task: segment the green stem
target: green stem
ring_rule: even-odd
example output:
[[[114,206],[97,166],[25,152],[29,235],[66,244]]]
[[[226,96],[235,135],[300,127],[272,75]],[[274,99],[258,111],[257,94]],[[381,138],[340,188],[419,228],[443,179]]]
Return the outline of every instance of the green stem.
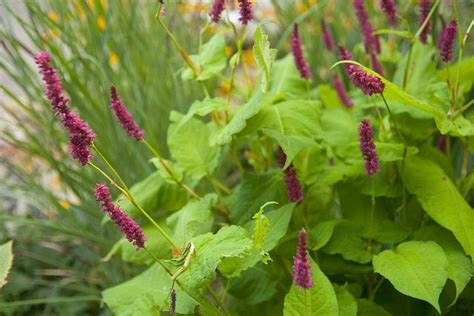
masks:
[[[459,89],[459,85],[460,71],[464,47],[464,43],[463,39],[461,26],[458,13],[456,2],[455,0],[452,0],[452,4],[454,15],[458,28],[459,47],[457,71],[456,74],[456,80],[453,89],[453,101],[451,107],[451,111],[452,113],[455,109],[457,101]]]
[[[373,232],[373,224],[375,208],[375,175],[373,175],[371,180],[372,184],[371,197],[371,207],[369,223],[368,243],[367,249],[370,251],[371,251],[371,247]]]
[[[223,302],[220,300],[215,292],[211,287],[212,286],[207,286],[207,288],[210,294],[216,302],[222,309],[225,315],[231,315],[229,311],[227,309]]]
[[[125,190],[120,186],[106,173],[99,167],[90,161],[87,163],[103,176],[114,186],[120,191],[129,199],[131,199],[130,198],[127,191]]]
[[[174,174],[167,164],[166,163],[161,157],[161,156],[155,148],[144,139],[142,141],[146,146],[159,161],[160,163],[175,183],[185,190],[196,199],[200,200],[201,198],[197,193],[188,186],[180,181]]]
[[[390,117],[394,124],[398,135],[400,139],[401,139],[403,143],[405,148],[407,147],[406,141],[401,133],[399,126],[391,111],[385,98],[382,92],[380,95],[388,112]]]
[[[408,78],[409,69],[411,64],[412,55],[413,47],[413,43],[411,43],[410,46],[408,55],[407,60],[407,62],[405,68],[403,80],[403,91],[404,89],[405,91]]]
[[[160,11],[161,13],[161,7],[160,5],[158,12],[155,16],[155,17],[158,21],[160,25],[166,33],[171,40],[182,56],[185,62],[191,69],[195,75],[199,75],[200,71],[199,67],[193,63],[193,62],[190,58],[189,54],[183,49],[174,36],[165,24],[161,18]]]
[[[434,13],[434,12],[440,1],[441,0],[436,0],[436,1],[432,7],[429,13],[423,22],[423,23],[414,36],[414,39],[417,39],[428,23],[431,18],[431,17]]]
[[[113,173],[121,183],[123,187],[121,188],[117,185],[115,183],[110,177],[97,166],[90,162],[88,164],[92,166],[104,176],[121,191],[136,208],[140,210],[140,211],[157,229],[160,233],[170,244],[174,248],[178,248],[177,246],[169,236],[151,216],[140,206],[134,198],[129,189],[118,173],[105,157],[93,143],[91,146],[99,155]]]

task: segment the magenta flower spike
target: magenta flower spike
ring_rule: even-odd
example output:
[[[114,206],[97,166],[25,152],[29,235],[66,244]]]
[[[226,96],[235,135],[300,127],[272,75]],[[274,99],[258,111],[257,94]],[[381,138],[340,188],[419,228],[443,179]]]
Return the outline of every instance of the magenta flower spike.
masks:
[[[333,85],[340,100],[342,104],[346,106],[348,108],[352,108],[353,106],[353,102],[348,95],[346,90],[342,82],[336,74],[333,77]]]
[[[138,141],[144,140],[144,133],[142,129],[136,123],[131,115],[118,95],[115,87],[111,86],[110,90],[111,94],[111,108],[117,120],[122,126],[125,131],[129,137],[134,137]]]
[[[58,116],[64,128],[68,131],[70,139],[69,146],[69,150],[71,155],[74,159],[78,160],[81,165],[86,165],[92,158],[89,147],[95,139],[96,135],[86,122],[81,119],[78,113],[68,107],[69,99],[64,96],[64,91],[61,82],[61,80],[56,71],[51,65],[51,56],[46,52],[42,51],[35,56],[35,61],[39,68],[43,80],[45,84],[45,93],[51,104],[52,109],[56,116]]]
[[[103,184],[97,184],[95,188],[96,201],[98,202],[101,208],[118,227],[126,238],[130,242],[135,246],[137,250],[143,248],[146,240],[146,237],[143,232],[140,226],[130,217],[121,209],[112,202],[112,198],[109,190],[107,186]]]
[[[303,191],[300,183],[297,177],[296,170],[291,163],[287,168],[283,170],[288,196],[289,202],[295,202],[300,203],[303,199]],[[285,165],[287,157],[280,146],[278,149],[279,163],[282,167]]]
[[[329,29],[327,27],[326,23],[324,19],[322,19],[321,22],[321,27],[323,40],[327,49],[327,50],[332,51],[334,50],[334,40],[333,42],[332,36]]]
[[[172,288],[170,294],[170,315],[175,315],[176,313],[176,292],[174,288]]]
[[[374,30],[372,25],[369,20],[369,17],[364,5],[364,0],[353,0],[353,6],[354,10],[359,22],[360,27],[364,37],[364,45],[366,53],[370,53],[372,51],[378,54],[381,50],[380,43],[378,37],[373,35],[372,34]]]
[[[365,161],[365,167],[367,175],[370,177],[380,170],[378,156],[376,150],[375,144],[373,138],[373,128],[371,124],[368,120],[364,119],[359,126],[359,133],[360,149]]]
[[[311,79],[312,75],[309,65],[305,60],[302,48],[302,44],[299,32],[298,24],[295,23],[291,37],[291,48],[294,59],[295,65],[299,72],[301,77],[305,79]]]
[[[438,45],[440,52],[441,60],[446,63],[452,60],[453,56],[453,46],[455,38],[457,31],[457,22],[453,19],[444,29],[441,34]]]
[[[379,93],[383,93],[385,86],[381,79],[364,71],[363,69],[358,66],[353,64],[348,63],[344,65],[347,74],[353,85],[360,89],[363,93],[367,95],[371,95]],[[339,60],[352,60],[352,54],[341,46],[339,48]]]
[[[216,23],[220,20],[222,12],[223,12],[225,3],[225,0],[215,0],[210,12],[209,13],[210,16],[212,21]]]
[[[386,15],[390,24],[394,27],[398,26],[397,25],[397,19],[396,14],[397,8],[395,0],[381,0],[381,7],[383,11]]]
[[[432,6],[431,0],[420,0],[420,12],[418,24],[420,28],[428,16],[431,9],[431,4]],[[420,41],[424,44],[428,43],[427,42],[427,38],[431,31],[431,22],[429,19],[426,25],[423,29],[420,34]]]
[[[250,0],[238,0],[240,9],[239,11],[240,13],[239,21],[244,25],[247,25],[250,20],[252,20],[253,16],[252,6],[251,2],[248,1]]]
[[[305,289],[312,288],[314,284],[313,282],[309,256],[307,249],[307,233],[303,227],[299,232],[299,238],[296,256],[294,257],[293,270],[293,284],[301,288]]]

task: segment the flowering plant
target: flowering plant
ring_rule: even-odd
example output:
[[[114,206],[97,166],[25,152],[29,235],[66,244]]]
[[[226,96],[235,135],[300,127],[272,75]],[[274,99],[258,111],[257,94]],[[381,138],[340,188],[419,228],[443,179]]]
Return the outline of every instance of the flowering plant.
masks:
[[[286,56],[272,47],[263,25],[257,25],[253,35],[253,56],[259,73],[253,84],[246,70],[242,47],[255,15],[252,1],[238,0],[239,20],[234,22],[226,17],[226,1],[215,0],[205,30],[211,26],[231,30],[232,37],[220,31],[208,39],[202,31],[198,54],[188,54],[167,26],[162,3],[157,10],[157,21],[183,59],[182,80],[190,80],[201,86],[206,97],[193,103],[186,113],[171,112],[167,140],[170,156],[169,160],[146,140],[147,135],[133,117],[133,100],[121,100],[119,87],[110,86],[110,109],[127,136],[148,149],[156,171],[134,186],[127,183],[96,143],[101,130],[93,131],[72,107],[74,103],[63,92],[59,69],[54,68],[54,56],[44,51],[37,54],[36,60],[53,113],[68,134],[70,154],[85,168],[90,168],[104,179],[95,186],[96,201],[105,214],[104,223],[111,221],[123,235],[106,257],[120,255],[122,260],[147,267],[144,272],[123,283],[103,291],[103,300],[114,313],[152,315],[158,311],[182,314],[199,313],[205,315],[256,313],[295,315],[372,315],[444,312],[458,309],[457,302],[471,278],[474,237],[474,214],[472,208],[473,172],[468,172],[474,147],[474,115],[470,112],[473,58],[463,56],[467,34],[462,34],[454,0],[449,24],[440,31],[433,22],[439,2],[421,1],[419,26],[415,34],[402,26],[395,1],[380,1],[380,11],[387,15],[386,25],[403,29],[374,29],[364,0],[354,0],[352,4],[363,36],[363,44],[352,50],[363,53],[353,56],[346,43],[335,43],[329,22],[321,21],[321,44],[334,61],[333,65],[322,65],[305,55],[302,22],[291,25],[288,41],[292,56]],[[211,95],[207,86],[221,79],[227,88],[224,94]],[[464,148],[461,166],[456,168],[451,152],[454,145]],[[315,71],[325,67],[330,73],[324,78],[333,85],[318,82]],[[228,60],[225,43],[233,40],[235,53]],[[439,43],[432,43],[428,37],[432,31],[440,33]],[[408,45],[407,50],[393,48],[397,40]],[[243,74],[245,84],[239,85],[236,76]],[[451,65],[456,48],[459,60]],[[114,202],[111,191],[120,194]]]

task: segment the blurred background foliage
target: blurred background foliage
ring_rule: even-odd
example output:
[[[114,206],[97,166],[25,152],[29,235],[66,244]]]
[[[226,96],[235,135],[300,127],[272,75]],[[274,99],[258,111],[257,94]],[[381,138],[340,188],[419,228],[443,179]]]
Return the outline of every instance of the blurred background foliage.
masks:
[[[91,193],[97,176],[71,160],[67,152],[66,136],[54,121],[33,61],[33,55],[43,49],[50,52],[63,80],[66,93],[71,99],[71,104],[98,134],[98,144],[128,183],[138,182],[154,169],[148,162],[150,156],[144,146],[138,146],[124,135],[108,110],[108,89],[113,83],[152,144],[166,154],[165,140],[170,110],[186,111],[193,101],[205,97],[197,83],[181,79],[182,60],[155,20],[156,1],[148,0],[57,0],[31,1],[0,0],[1,21],[0,30],[0,106],[1,110],[0,175],[0,243],[14,239],[15,264],[7,285],[0,291],[0,310],[6,314],[45,315],[94,314],[108,312],[100,304],[100,291],[138,274],[137,267],[129,265],[116,258],[105,263],[101,261],[119,237],[113,228],[101,225],[102,217]],[[348,0],[327,1],[305,0],[257,1],[254,11],[258,22],[267,21],[264,25],[274,47],[288,52],[288,39],[292,22],[299,21],[308,59],[313,69],[316,84],[329,81],[328,68],[337,58],[323,48],[320,33],[320,21],[324,16],[336,41],[352,48],[358,60],[364,61],[363,47],[359,44],[361,35]],[[165,1],[168,26],[188,52],[194,53],[199,42],[199,31],[206,23],[211,1]],[[401,14],[416,27],[417,1],[401,1]],[[376,28],[385,27],[386,21],[375,1],[369,1],[370,15]],[[460,1],[462,29],[466,29],[474,8],[474,1]],[[208,88],[220,95],[226,92],[226,78],[221,78],[223,83],[209,83]],[[246,45],[245,63],[252,74],[251,40]],[[441,17],[451,2],[443,0],[439,13]],[[472,53],[473,41],[468,41],[467,51]],[[385,60],[381,59],[389,67],[397,61]],[[211,34],[216,30],[213,24],[206,31]],[[236,17],[236,11],[229,10],[231,19]],[[236,47],[228,46],[229,57]],[[234,1],[226,1],[235,8]]]

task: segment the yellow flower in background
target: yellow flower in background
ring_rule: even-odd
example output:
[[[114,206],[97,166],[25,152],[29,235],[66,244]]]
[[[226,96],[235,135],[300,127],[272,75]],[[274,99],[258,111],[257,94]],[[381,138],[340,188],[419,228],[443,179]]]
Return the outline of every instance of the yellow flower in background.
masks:
[[[232,46],[227,45],[226,48],[226,56],[230,57],[233,53],[233,50]]]
[[[106,10],[108,5],[108,1],[106,0],[101,0],[100,2],[103,9]]]
[[[310,0],[308,1],[309,5],[311,5],[312,6],[317,4],[317,0]]]
[[[308,6],[304,4],[298,4],[296,8],[297,12],[301,14],[306,12],[308,10]]]
[[[95,9],[95,0],[86,0],[87,6],[94,11]]]
[[[246,50],[243,53],[243,62],[248,65],[254,64],[255,62],[253,55],[253,52],[251,48]]]
[[[65,200],[59,200],[59,204],[65,209],[70,209],[71,205],[71,203],[69,201]]]
[[[113,52],[111,52],[109,56],[109,65],[112,67],[116,66],[118,64],[119,60],[119,59],[118,55]]]
[[[60,20],[59,15],[54,11],[49,11],[48,14],[48,18],[52,21],[56,23]]]
[[[86,15],[83,7],[79,1],[75,3],[75,7],[78,14],[81,19],[85,18]]]
[[[99,16],[97,19],[97,24],[100,30],[103,31],[104,31],[104,30],[106,26],[106,21],[104,17],[103,16]]]
[[[178,7],[179,12],[186,13],[206,12],[209,12],[207,11],[211,8],[207,5],[203,4],[194,4],[182,3],[184,4],[179,4]]]

